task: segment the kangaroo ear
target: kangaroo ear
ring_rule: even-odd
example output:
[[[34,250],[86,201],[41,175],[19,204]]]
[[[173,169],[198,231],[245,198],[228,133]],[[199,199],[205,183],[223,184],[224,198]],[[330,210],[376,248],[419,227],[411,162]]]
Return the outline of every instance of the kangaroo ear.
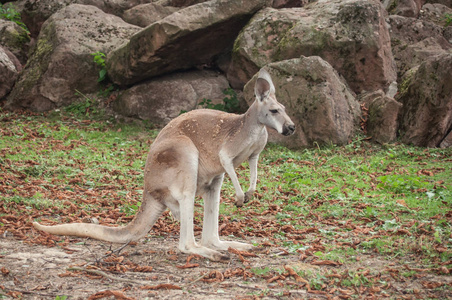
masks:
[[[275,93],[275,88],[270,75],[263,67],[259,72],[258,74],[258,78],[256,82],[255,89],[255,93],[258,98],[262,101],[263,100],[267,97],[269,93]]]
[[[258,100],[263,101],[267,98],[270,93],[270,85],[268,81],[262,78],[258,78],[255,85],[255,94]]]

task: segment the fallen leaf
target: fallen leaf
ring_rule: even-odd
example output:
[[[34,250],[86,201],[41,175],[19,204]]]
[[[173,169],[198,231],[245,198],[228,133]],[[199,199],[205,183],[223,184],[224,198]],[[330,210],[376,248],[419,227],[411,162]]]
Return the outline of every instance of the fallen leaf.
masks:
[[[157,284],[159,285],[151,286],[148,285],[140,287],[140,289],[147,290],[158,290],[162,289],[171,290],[181,290],[182,288],[176,285],[170,284]]]
[[[329,260],[325,260],[321,261],[315,261],[311,262],[311,264],[316,265],[327,265],[338,266],[342,265],[342,263]]]
[[[116,298],[114,299],[123,300],[135,300],[135,298],[131,298],[126,296],[120,291],[114,291],[108,290],[106,291],[102,291],[90,296],[88,299],[89,300],[94,300],[103,298],[113,296]]]

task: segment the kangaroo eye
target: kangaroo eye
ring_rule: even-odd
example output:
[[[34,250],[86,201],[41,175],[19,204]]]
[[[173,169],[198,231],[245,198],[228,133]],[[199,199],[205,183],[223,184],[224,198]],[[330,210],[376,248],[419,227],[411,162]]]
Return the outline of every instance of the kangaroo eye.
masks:
[[[274,114],[278,113],[278,110],[270,110],[270,112]]]

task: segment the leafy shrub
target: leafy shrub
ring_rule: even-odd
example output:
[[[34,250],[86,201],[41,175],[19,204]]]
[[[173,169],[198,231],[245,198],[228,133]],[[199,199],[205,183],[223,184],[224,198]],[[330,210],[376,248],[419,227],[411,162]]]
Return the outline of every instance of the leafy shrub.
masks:
[[[446,23],[445,27],[447,27],[452,24],[452,14],[445,14],[445,19]]]
[[[223,91],[226,97],[224,98],[223,99],[223,103],[215,104],[213,104],[211,99],[207,99],[205,98],[198,104],[203,108],[218,110],[223,111],[231,113],[236,113],[240,112],[240,104],[236,93],[233,89],[229,88]]]
[[[94,56],[93,60],[100,68],[98,80],[97,80],[99,83],[104,81],[106,79],[106,75],[107,73],[105,59],[106,59],[106,55],[103,53],[98,51],[98,52],[93,53],[90,55]]]
[[[14,22],[29,33],[29,31],[25,24],[23,23],[21,19],[20,12],[16,11],[14,7],[6,7],[2,4],[0,2],[0,19],[3,19],[8,20]]]

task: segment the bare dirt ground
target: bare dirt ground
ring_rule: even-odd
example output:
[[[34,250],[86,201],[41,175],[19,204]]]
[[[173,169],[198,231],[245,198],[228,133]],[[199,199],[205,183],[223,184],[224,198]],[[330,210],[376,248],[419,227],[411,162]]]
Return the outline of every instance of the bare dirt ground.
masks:
[[[3,276],[1,284],[11,297],[20,297],[24,299],[54,299],[59,295],[66,295],[70,299],[97,299],[108,295],[108,291],[112,291],[111,299],[189,299],[250,299],[268,293],[276,297],[284,295],[289,298],[310,298],[309,294],[294,281],[292,288],[279,286],[277,282],[269,284],[261,278],[255,278],[250,268],[280,268],[284,271],[284,265],[296,263],[296,256],[281,256],[286,253],[278,249],[266,249],[254,252],[258,257],[248,257],[242,262],[238,255],[232,254],[229,262],[212,262],[203,258],[194,257],[181,253],[177,249],[177,237],[159,238],[142,241],[124,248],[119,254],[103,257],[113,247],[119,246],[90,239],[71,240],[70,245],[63,248],[29,244],[10,238],[0,239],[0,266],[9,270],[9,274]],[[145,272],[123,271],[121,267],[134,264],[151,267]],[[77,270],[77,268],[89,270],[93,273]],[[108,272],[101,270],[108,268]]]
[[[11,237],[0,238],[0,287],[0,298],[13,299],[60,299],[64,295],[71,299],[236,299],[419,299],[452,299],[449,289],[433,290],[439,286],[452,285],[452,276],[439,276],[417,270],[419,274],[410,278],[397,277],[398,270],[404,269],[396,261],[390,262],[383,257],[364,255],[354,263],[335,266],[329,265],[314,265],[302,262],[298,253],[288,253],[284,248],[264,247],[252,252],[256,257],[245,256],[247,253],[230,253],[231,259],[227,262],[212,262],[206,259],[180,253],[177,249],[177,235],[165,237],[151,237],[140,241],[134,245],[129,245],[116,254],[108,255],[111,248],[118,249],[119,245],[101,242],[90,239],[69,239],[65,246],[50,247],[24,242]],[[370,276],[379,279],[364,289],[358,285],[347,288],[330,289],[328,292],[312,289],[304,279],[291,270],[330,274],[325,279],[334,280],[346,271],[363,271],[361,275]]]

